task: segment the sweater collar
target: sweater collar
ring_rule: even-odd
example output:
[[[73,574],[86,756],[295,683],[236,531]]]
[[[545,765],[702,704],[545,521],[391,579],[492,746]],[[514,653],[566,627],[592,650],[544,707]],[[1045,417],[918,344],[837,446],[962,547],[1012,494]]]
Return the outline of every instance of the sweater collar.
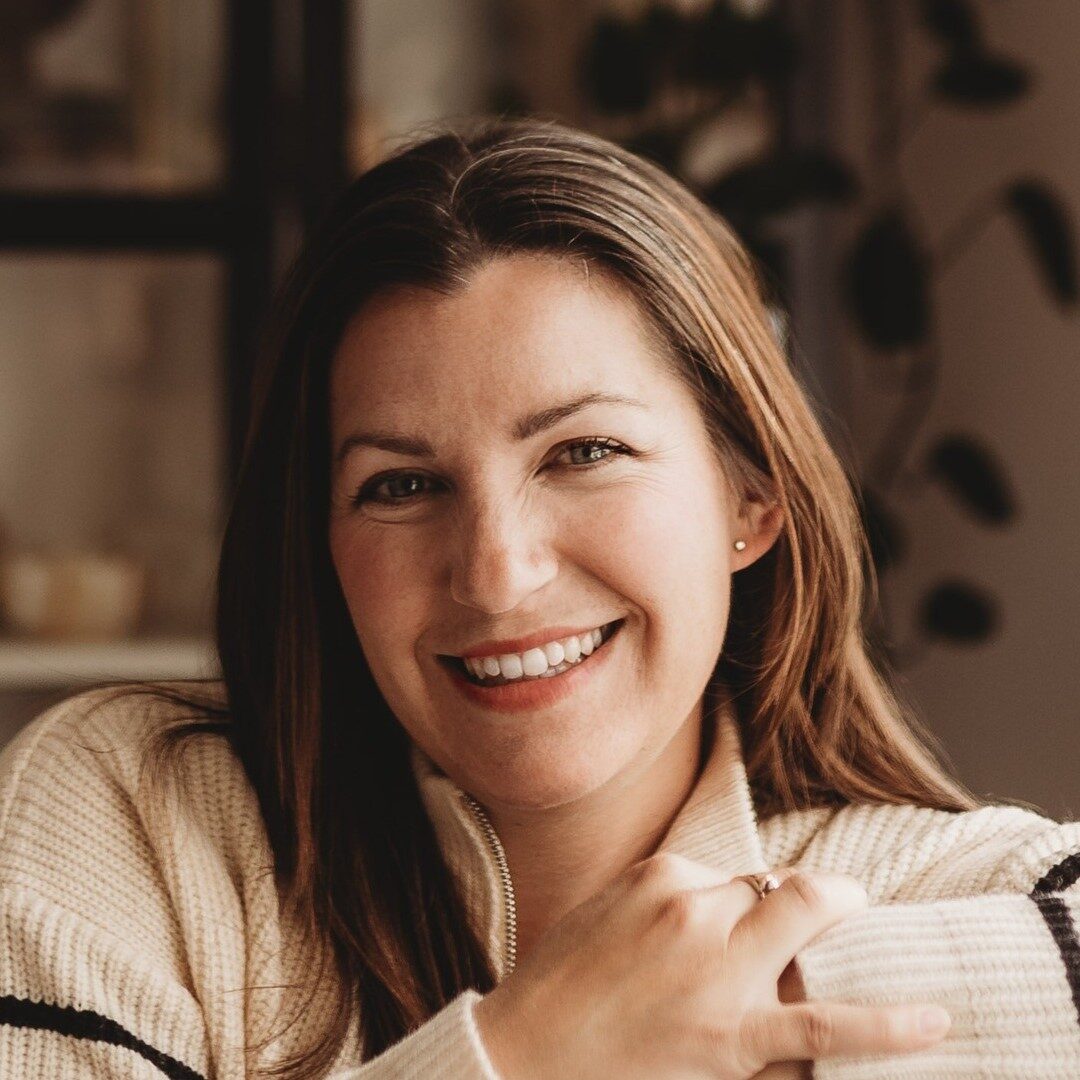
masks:
[[[724,699],[704,722],[715,725],[707,759],[695,784],[657,849],[696,860],[729,876],[767,871],[758,832],[757,821],[743,760],[739,728],[731,704]],[[500,978],[504,976],[507,905],[494,845],[463,791],[413,742],[409,756],[419,792],[432,824],[446,864],[456,881],[468,915],[480,941],[485,943]]]

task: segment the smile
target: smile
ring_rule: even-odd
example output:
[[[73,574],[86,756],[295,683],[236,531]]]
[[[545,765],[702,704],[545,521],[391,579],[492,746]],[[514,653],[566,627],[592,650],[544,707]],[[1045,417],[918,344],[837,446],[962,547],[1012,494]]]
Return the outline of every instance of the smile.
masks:
[[[550,707],[570,693],[577,692],[592,680],[592,674],[605,669],[611,643],[625,623],[625,618],[600,627],[600,643],[587,655],[583,654],[575,661],[564,660],[541,674],[507,678],[502,675],[481,678],[470,672],[461,657],[438,655],[438,664],[451,675],[451,681],[465,697],[477,704],[501,712],[542,709]]]
[[[441,658],[451,661],[474,685],[495,686],[541,678],[551,678],[583,663],[615,633],[625,620],[617,620],[592,631],[519,654],[471,659],[452,657]]]

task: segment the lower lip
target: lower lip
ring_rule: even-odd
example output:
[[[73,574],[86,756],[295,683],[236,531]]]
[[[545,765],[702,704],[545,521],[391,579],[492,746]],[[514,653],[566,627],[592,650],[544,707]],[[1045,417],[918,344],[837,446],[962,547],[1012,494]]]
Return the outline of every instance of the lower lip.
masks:
[[[605,667],[613,645],[621,633],[621,624],[611,636],[584,661],[558,675],[487,687],[470,682],[464,674],[441,662],[440,667],[448,674],[454,684],[469,701],[498,712],[515,712],[545,709],[557,703],[572,693],[582,688]]]

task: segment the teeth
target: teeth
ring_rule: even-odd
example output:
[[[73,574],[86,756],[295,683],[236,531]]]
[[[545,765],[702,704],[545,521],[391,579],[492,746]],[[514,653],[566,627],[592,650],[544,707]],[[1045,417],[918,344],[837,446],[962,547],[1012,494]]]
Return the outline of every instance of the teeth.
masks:
[[[599,627],[580,635],[553,642],[528,650],[522,654],[504,654],[497,657],[471,658],[464,659],[464,664],[471,675],[478,679],[502,677],[511,680],[527,677],[549,677],[579,662],[593,652],[602,643],[603,637]]]
[[[537,676],[546,671],[549,665],[545,651],[540,648],[533,648],[522,654],[521,663],[524,675]],[[509,655],[507,658],[500,657],[500,667],[508,677],[513,677],[504,666],[504,659],[518,659]]]

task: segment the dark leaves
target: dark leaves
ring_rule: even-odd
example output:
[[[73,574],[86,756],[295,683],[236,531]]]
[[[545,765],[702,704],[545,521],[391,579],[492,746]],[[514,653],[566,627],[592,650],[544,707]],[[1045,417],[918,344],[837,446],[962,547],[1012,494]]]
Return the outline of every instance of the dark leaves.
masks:
[[[826,202],[841,203],[850,201],[857,193],[857,182],[850,168],[838,157],[827,150],[807,148],[789,150],[741,164],[716,181],[704,194],[707,201],[725,215],[734,217],[753,216],[782,213],[810,202]]]
[[[601,16],[596,22],[583,55],[583,79],[586,91],[597,108],[613,113],[640,111],[649,103],[653,88],[651,64],[652,52],[649,42],[640,27],[606,16]]]
[[[926,259],[900,209],[890,209],[871,222],[862,233],[848,259],[845,268],[846,296],[852,315],[865,337],[880,350],[885,351],[913,345],[922,341],[927,334],[930,318],[929,277]]]
[[[976,51],[959,50],[952,54],[933,80],[933,88],[938,95],[955,104],[982,107],[996,107],[1008,104],[1020,97],[1028,89],[1030,78],[1026,69],[1008,60]]]
[[[780,15],[770,14],[749,18],[740,15],[724,3],[714,3],[703,14],[686,19],[684,24],[683,51],[679,59],[679,69],[694,82],[726,89],[735,89],[756,78],[775,86],[792,71],[798,61],[798,43]]]
[[[904,558],[907,547],[906,537],[899,520],[872,490],[865,488],[860,492],[859,505],[863,528],[868,540],[872,563],[879,576]]]
[[[778,87],[794,68],[798,55],[797,42],[780,15],[765,15],[754,18],[743,17],[723,3],[715,3],[699,14],[686,15],[665,4],[651,3],[637,19],[628,20],[602,15],[596,20],[582,55],[583,90],[596,107],[613,114],[643,112],[656,95],[675,86],[690,86],[719,91],[722,101],[740,95],[754,81]]]
[[[1061,303],[1074,303],[1077,298],[1077,273],[1071,224],[1062,203],[1039,182],[1023,181],[1014,184],[1007,190],[1005,203],[1016,219],[1040,268],[1049,289]]]
[[[970,6],[962,0],[921,0],[921,14],[923,23],[943,44],[953,49],[974,49],[980,42],[979,30]]]
[[[939,481],[955,496],[957,500],[979,519],[988,524],[1002,524],[1011,521],[1016,515],[1015,500],[1003,471],[990,449],[966,435],[948,435],[940,438],[930,450],[927,460],[927,472]]]
[[[975,643],[985,641],[997,631],[999,619],[996,601],[977,587],[961,581],[941,582],[923,598],[919,614],[919,621],[922,632],[929,638],[945,639],[957,643]]]

